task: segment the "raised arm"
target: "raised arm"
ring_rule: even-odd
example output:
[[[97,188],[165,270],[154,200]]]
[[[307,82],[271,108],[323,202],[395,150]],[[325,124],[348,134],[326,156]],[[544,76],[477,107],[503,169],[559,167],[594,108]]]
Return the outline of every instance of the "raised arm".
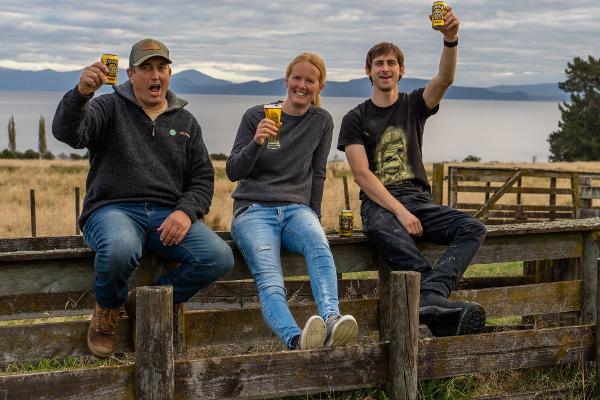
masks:
[[[81,149],[89,146],[102,131],[111,112],[108,102],[97,99],[90,103],[95,91],[101,87],[106,80],[107,67],[99,61],[84,69],[76,87],[65,94],[58,106],[52,124],[53,135],[59,140],[70,145],[71,147]]]
[[[440,60],[438,73],[430,80],[425,89],[423,95],[424,100],[427,106],[430,110],[439,104],[449,86],[453,83],[456,71],[458,46],[452,44],[458,42],[458,33],[460,22],[453,10],[451,6],[447,5],[447,9],[445,17],[445,27],[441,30],[444,40],[444,44],[442,54]]]

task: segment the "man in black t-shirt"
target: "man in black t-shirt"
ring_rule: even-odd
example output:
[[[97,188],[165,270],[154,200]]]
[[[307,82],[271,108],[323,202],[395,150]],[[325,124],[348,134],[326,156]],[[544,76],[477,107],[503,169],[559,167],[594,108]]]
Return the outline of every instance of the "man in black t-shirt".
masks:
[[[345,151],[356,182],[361,188],[361,214],[365,233],[376,245],[391,267],[396,270],[413,270],[421,273],[420,321],[428,326],[435,336],[443,336],[481,332],[485,326],[485,311],[479,304],[451,301],[448,297],[482,243],[486,232],[484,225],[469,215],[448,207],[434,204],[422,159],[422,139],[426,119],[438,111],[440,101],[453,81],[456,68],[459,20],[448,5],[443,31],[444,45],[438,72],[425,87],[409,93],[398,93],[398,83],[404,72],[402,51],[392,43],[378,43],[368,52],[365,71],[372,83],[372,97],[347,113],[342,122],[337,149]],[[421,237],[434,243],[448,245],[447,249],[432,268],[414,243],[414,237]]]

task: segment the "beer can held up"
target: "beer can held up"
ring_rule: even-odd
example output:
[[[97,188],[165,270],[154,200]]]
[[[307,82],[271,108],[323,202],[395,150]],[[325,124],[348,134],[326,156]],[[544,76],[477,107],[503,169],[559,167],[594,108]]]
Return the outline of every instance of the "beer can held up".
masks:
[[[431,18],[432,28],[435,30],[440,30],[444,28],[445,23],[444,18],[446,11],[446,1],[434,1],[432,7],[432,14]]]
[[[118,74],[118,56],[114,54],[102,54],[101,59],[102,63],[107,66],[108,70],[106,74],[106,84],[113,85],[117,84]]]

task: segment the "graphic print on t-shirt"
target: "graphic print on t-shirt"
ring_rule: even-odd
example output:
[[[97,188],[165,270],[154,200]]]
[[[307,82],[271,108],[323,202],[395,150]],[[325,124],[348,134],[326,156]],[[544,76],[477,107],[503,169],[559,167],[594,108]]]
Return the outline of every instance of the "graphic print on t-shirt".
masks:
[[[409,164],[407,150],[407,139],[404,131],[401,127],[388,126],[380,138],[374,152],[376,169],[375,174],[385,186],[404,180],[409,180],[415,177]]]

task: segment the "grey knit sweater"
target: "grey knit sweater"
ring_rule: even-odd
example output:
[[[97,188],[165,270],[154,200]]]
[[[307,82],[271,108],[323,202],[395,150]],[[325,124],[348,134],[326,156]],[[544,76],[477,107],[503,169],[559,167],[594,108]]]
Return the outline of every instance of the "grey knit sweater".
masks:
[[[214,170],[202,138],[200,126],[192,114],[183,108],[188,102],[176,97],[171,91],[167,91],[168,109],[153,121],[137,103],[130,82],[114,87],[114,92],[92,99],[93,95],[83,97],[76,88],[66,93],[58,106],[52,125],[53,134],[59,140],[79,149],[88,148],[90,157],[90,168],[86,183],[87,191],[79,224],[81,228],[92,212],[102,206],[115,203],[152,202],[186,212],[192,222],[208,213],[214,189]]]
[[[297,203],[309,206],[320,216],[321,205],[326,168],[326,163],[332,140],[333,122],[331,115],[324,109],[312,106],[303,116],[294,116],[283,113],[279,137],[280,137],[281,149],[266,149],[266,142],[261,147],[253,140],[258,123],[264,118],[263,106],[259,105],[248,109],[242,118],[232,150],[226,165],[227,176],[233,181],[240,181],[232,196],[234,200],[234,210],[252,203],[279,205]]]

